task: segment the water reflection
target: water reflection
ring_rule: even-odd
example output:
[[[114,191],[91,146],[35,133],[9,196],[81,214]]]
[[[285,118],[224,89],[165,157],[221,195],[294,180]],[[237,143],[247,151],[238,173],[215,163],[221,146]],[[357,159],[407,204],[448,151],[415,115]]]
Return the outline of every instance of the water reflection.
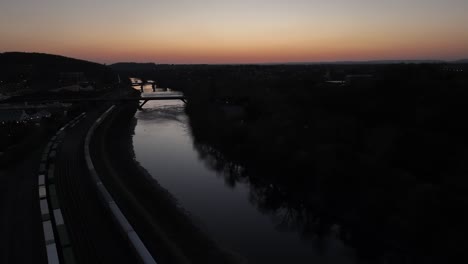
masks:
[[[240,165],[231,161],[227,158],[219,151],[207,144],[195,143],[194,145],[200,156],[208,166],[222,175],[227,185],[234,189],[238,183],[248,184],[249,188],[249,202],[253,205],[261,212],[270,216],[277,230],[283,232],[297,232],[302,239],[307,240],[313,240],[317,250],[323,252],[328,250],[327,245],[331,237],[340,238],[342,241],[346,236],[341,227],[325,217],[319,217],[312,208],[305,203],[305,196],[301,189],[288,189],[280,184],[258,177],[250,177],[246,170]]]
[[[158,122],[178,122],[182,124],[186,124],[187,120],[186,116],[184,113],[184,106],[179,104],[173,105],[163,104],[165,105],[160,105],[156,108],[146,108],[142,109],[138,116],[139,119],[142,120]]]
[[[417,177],[400,168],[396,168],[378,160],[375,154],[366,155],[353,144],[344,144],[339,140],[343,135],[350,138],[349,119],[343,119],[344,133],[337,133],[333,122],[323,127],[317,126],[314,132],[291,126],[278,132],[278,120],[255,120],[247,124],[230,120],[221,115],[208,117],[206,113],[217,113],[209,109],[194,110],[190,116],[191,131],[194,138],[194,147],[207,165],[221,175],[228,186],[234,189],[248,185],[248,201],[261,213],[268,216],[276,232],[293,234],[300,237],[303,245],[307,245],[308,249],[323,257],[318,263],[341,263],[347,261],[354,263],[444,263],[446,259],[463,257],[467,244],[459,241],[466,241],[466,224],[462,224],[465,214],[460,213],[467,199],[448,182],[430,183]],[[396,127],[381,127],[377,133],[383,138],[392,136]],[[414,146],[408,142],[400,146],[403,154]],[[328,141],[315,140],[313,133],[326,135]],[[364,142],[376,139],[367,135],[356,138]],[[335,259],[329,256],[344,256],[348,257]],[[308,153],[300,153],[300,149],[306,149]],[[306,256],[309,261],[317,258]],[[357,254],[357,261],[352,253]],[[385,142],[379,139],[377,143]]]
[[[251,263],[354,263],[354,251],[342,243],[334,233],[322,232],[321,236],[313,235],[325,230],[325,225],[314,217],[310,210],[306,210],[301,204],[299,198],[292,198],[290,190],[285,190],[279,185],[255,177],[243,167],[229,159],[210,144],[202,144],[193,138],[192,129],[181,102],[149,102],[144,110],[136,114],[137,123],[133,140],[136,159],[154,178],[176,198],[178,202],[193,218],[198,225],[224,247],[240,255]]]
[[[287,184],[275,182],[265,177],[260,177],[253,171],[248,171],[236,161],[230,159],[209,142],[200,140],[205,131],[197,128],[204,123],[195,123],[186,116],[183,102],[177,101],[152,101],[145,105],[144,109],[135,115],[137,121],[133,142],[136,159],[154,178],[176,198],[180,206],[184,208],[197,224],[211,236],[218,243],[246,259],[250,263],[332,263],[341,264],[356,263],[353,249],[345,245],[340,237],[344,232],[327,217],[317,217],[312,207],[306,205],[304,192]],[[210,134],[216,135],[219,131],[211,130]],[[229,140],[224,140],[222,144],[229,145]]]
[[[315,260],[319,263],[358,263],[353,252],[355,251],[343,244],[345,234],[340,226],[333,223],[332,219],[328,219],[325,217],[318,217],[312,208],[307,206],[300,190],[289,190],[278,184],[260,177],[256,177],[248,173],[246,169],[240,165],[228,159],[219,151],[208,144],[194,143],[195,148],[199,152],[200,156],[208,166],[222,175],[226,184],[232,188],[236,188],[238,184],[249,186],[248,193],[248,201],[261,213],[268,216],[276,231],[282,234],[290,233],[294,235],[298,235],[303,245],[310,246],[310,252],[315,252],[318,256],[301,259],[296,263]],[[288,248],[283,247],[276,250],[283,250],[287,252]]]
[[[245,176],[245,169],[240,165],[234,162],[229,161],[223,154],[212,147],[211,146],[194,142],[194,148],[198,151],[200,159],[210,168],[216,171],[220,175],[222,175],[224,179],[227,186],[234,188],[237,183],[249,183]]]

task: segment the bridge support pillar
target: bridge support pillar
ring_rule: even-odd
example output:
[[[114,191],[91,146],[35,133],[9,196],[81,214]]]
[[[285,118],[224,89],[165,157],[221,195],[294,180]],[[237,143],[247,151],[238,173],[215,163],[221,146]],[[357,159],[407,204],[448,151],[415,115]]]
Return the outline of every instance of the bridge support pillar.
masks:
[[[140,110],[142,110],[144,105],[150,100],[144,100],[143,103],[140,104],[138,108]]]

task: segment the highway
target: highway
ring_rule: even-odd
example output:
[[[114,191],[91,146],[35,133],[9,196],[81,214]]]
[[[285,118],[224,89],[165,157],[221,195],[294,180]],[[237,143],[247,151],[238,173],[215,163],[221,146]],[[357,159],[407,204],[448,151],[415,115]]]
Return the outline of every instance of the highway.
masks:
[[[84,141],[90,127],[102,113],[103,107],[98,107],[94,111],[86,113],[86,117],[63,129],[63,140],[54,140],[55,136],[50,136],[53,145],[43,143],[27,152],[17,163],[0,168],[0,211],[2,215],[0,225],[0,263],[36,263],[40,264],[53,263],[58,260],[62,263],[138,263],[136,257],[109,214],[99,201],[99,197],[92,183],[84,158]],[[40,194],[44,181],[44,175],[46,180],[47,200]],[[54,257],[49,250],[53,242],[56,246],[58,259]],[[66,236],[58,229],[59,221],[64,223]],[[53,229],[48,229],[44,223],[52,224]],[[61,212],[62,219],[57,218],[57,211]],[[48,205],[48,209],[44,210],[43,205]],[[49,239],[55,236],[55,241]]]
[[[65,223],[67,225],[71,243],[76,259],[78,263],[135,263],[137,262],[127,244],[120,234],[118,229],[112,222],[111,217],[98,201],[98,196],[91,182],[91,178],[86,167],[83,151],[84,140],[89,129],[94,122],[99,117],[100,112],[93,112],[87,114],[86,118],[75,126],[67,128],[63,143],[57,148],[57,157],[55,163],[55,175],[57,192]]]

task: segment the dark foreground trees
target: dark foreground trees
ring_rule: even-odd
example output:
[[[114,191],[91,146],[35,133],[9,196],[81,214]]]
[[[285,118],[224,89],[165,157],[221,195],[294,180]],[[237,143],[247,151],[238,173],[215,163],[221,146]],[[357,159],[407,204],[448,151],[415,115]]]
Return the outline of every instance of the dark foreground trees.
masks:
[[[383,65],[379,66],[337,67],[331,70],[349,72],[371,72],[374,77],[373,84],[360,85],[328,86],[318,77],[305,78],[293,75],[299,71],[283,68],[288,74],[268,78],[246,77],[219,79],[213,76],[208,81],[212,86],[193,88],[188,92],[189,102],[187,108],[197,149],[212,167],[224,173],[226,182],[233,186],[238,182],[249,182],[251,189],[251,201],[278,221],[278,228],[297,230],[305,238],[334,232],[355,248],[360,256],[372,263],[454,263],[466,258],[464,253],[468,248],[467,229],[468,182],[467,173],[468,149],[464,119],[468,112],[466,104],[468,77],[466,72],[447,71],[445,65]],[[249,68],[258,76],[272,72],[261,68]],[[243,110],[236,115],[231,114],[233,107]],[[215,83],[230,83],[227,87]],[[328,70],[319,67],[317,72]]]

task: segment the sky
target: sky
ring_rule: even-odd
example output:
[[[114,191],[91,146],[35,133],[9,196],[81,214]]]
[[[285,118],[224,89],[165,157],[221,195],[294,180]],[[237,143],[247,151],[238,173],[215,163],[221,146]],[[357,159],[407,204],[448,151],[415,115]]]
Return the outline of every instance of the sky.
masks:
[[[301,62],[402,59],[439,59],[450,60],[468,58],[468,0],[161,0],[0,0],[0,52],[17,51],[52,53],[104,63],[111,63],[123,61],[169,63],[240,63]]]

